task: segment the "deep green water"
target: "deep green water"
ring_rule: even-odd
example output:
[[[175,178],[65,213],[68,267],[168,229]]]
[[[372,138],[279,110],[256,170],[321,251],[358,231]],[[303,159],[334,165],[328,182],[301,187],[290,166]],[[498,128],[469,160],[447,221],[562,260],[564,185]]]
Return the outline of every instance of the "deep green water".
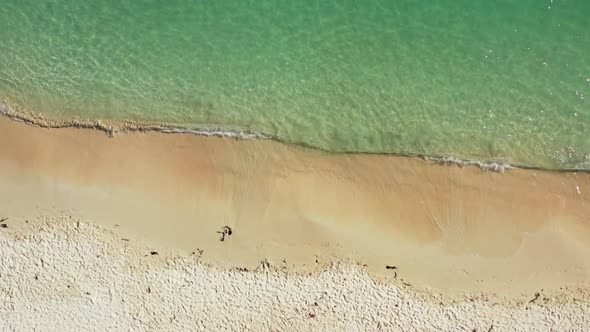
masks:
[[[490,1],[468,0],[428,1],[392,0],[338,1],[324,0],[270,1],[266,0],[204,1],[85,1],[1,0],[0,5],[0,96],[51,118],[111,119],[164,122],[183,127],[221,127],[257,131],[290,142],[336,151],[417,154],[500,161],[547,168],[590,169],[590,0],[498,0]]]

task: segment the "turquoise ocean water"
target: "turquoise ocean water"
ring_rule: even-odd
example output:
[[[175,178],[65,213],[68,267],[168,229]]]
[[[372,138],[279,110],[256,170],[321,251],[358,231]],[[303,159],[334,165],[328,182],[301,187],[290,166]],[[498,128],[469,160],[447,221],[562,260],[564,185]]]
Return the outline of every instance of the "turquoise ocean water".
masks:
[[[324,0],[272,1],[268,0],[170,1],[126,0],[117,1],[3,0],[0,4],[0,97],[55,119],[103,119],[163,122],[179,127],[245,129],[270,135],[283,141],[339,152],[400,153],[495,161],[555,169],[590,169],[590,0],[464,0],[432,1],[390,0],[342,1]]]

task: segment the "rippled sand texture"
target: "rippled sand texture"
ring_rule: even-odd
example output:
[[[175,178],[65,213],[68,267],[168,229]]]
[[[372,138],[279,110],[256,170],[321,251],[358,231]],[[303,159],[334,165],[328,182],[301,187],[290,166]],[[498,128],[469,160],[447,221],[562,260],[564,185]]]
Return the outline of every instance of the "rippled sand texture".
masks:
[[[73,128],[53,129],[39,128],[0,118],[0,193],[4,214],[15,216],[45,215],[67,210],[74,216],[119,229],[130,237],[145,239],[151,244],[191,251],[205,250],[204,260],[222,266],[256,267],[262,259],[294,271],[312,271],[333,261],[346,260],[366,265],[374,275],[455,294],[467,291],[506,294],[528,294],[541,288],[548,290],[586,282],[590,276],[590,174],[514,169],[500,174],[476,168],[440,165],[417,158],[370,155],[336,155],[284,145],[273,141],[243,140],[182,134],[145,133],[121,134],[112,138],[99,131]],[[234,234],[221,243],[216,232],[224,225],[232,227]],[[386,269],[386,265],[396,266],[398,270]]]
[[[485,1],[459,0],[425,4],[411,0],[325,1],[232,1],[196,3],[184,0],[170,4],[143,0],[108,3],[60,0],[48,2],[5,0],[0,7],[0,97],[34,112],[59,120],[78,118],[88,120],[105,119],[164,122],[183,127],[219,127],[248,129],[287,141],[334,151],[399,153],[498,161],[551,168],[590,168],[590,71],[590,32],[587,21],[590,1],[565,1],[511,0]]]

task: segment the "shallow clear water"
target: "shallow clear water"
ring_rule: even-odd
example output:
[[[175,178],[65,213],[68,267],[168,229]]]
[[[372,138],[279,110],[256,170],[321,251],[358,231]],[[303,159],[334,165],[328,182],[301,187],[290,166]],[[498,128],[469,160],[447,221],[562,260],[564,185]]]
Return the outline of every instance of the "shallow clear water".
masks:
[[[0,96],[57,120],[70,118],[157,121],[184,127],[219,127],[247,129],[271,135],[285,141],[334,151],[417,154],[503,161],[536,167],[590,169],[590,0],[415,1],[411,0],[324,1],[310,0],[288,1],[178,1],[34,1],[3,0],[0,6]]]

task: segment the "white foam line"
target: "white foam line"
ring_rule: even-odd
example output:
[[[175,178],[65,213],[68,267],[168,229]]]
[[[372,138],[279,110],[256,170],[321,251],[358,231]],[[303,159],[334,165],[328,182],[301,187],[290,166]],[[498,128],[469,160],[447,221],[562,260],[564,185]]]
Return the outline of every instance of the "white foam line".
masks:
[[[201,136],[229,137],[239,139],[270,139],[271,137],[264,134],[255,132],[239,130],[210,129],[195,129],[173,128],[162,128],[156,130],[165,133],[189,133]]]
[[[23,122],[31,125],[47,127],[51,128],[66,127],[97,129],[105,131],[111,136],[118,133],[142,131],[155,131],[165,133],[188,133],[203,136],[229,137],[239,139],[271,139],[271,136],[256,132],[236,129],[235,130],[229,129],[212,128],[198,129],[181,128],[164,125],[139,124],[132,123],[133,128],[112,129],[102,125],[100,120],[75,122],[66,122],[54,126],[50,121],[43,124],[44,120],[38,120],[30,119],[26,116],[12,110],[9,106],[4,103],[0,103],[0,114],[8,117],[15,121]]]
[[[513,168],[510,164],[506,163],[498,162],[486,162],[474,160],[464,160],[452,157],[427,157],[426,155],[425,159],[438,163],[447,165],[470,166],[476,166],[482,169],[488,170],[501,173],[505,171]]]

